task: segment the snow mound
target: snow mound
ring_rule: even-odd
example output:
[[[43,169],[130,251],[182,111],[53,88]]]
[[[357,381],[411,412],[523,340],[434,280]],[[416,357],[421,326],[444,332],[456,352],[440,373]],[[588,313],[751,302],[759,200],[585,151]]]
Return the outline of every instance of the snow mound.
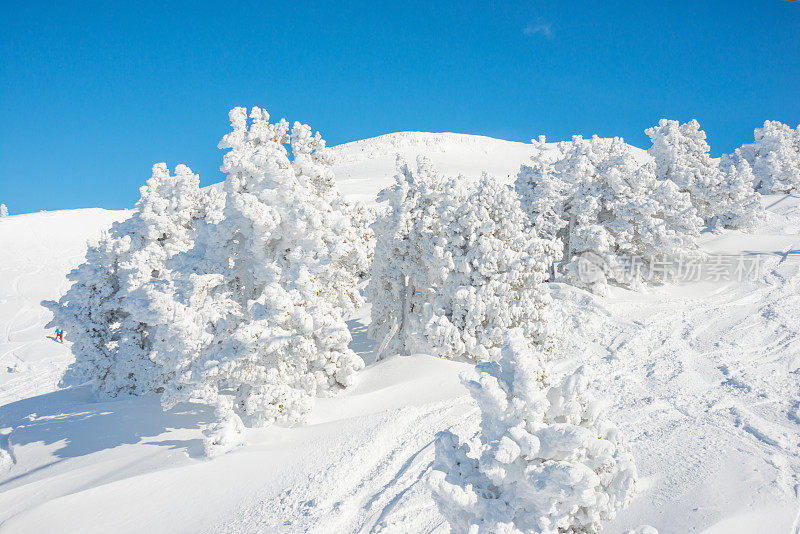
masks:
[[[477,180],[484,171],[506,183],[512,183],[521,164],[528,162],[538,150],[533,144],[501,140],[482,136],[450,133],[400,132],[331,147],[336,155],[334,169],[340,189],[347,198],[370,205],[375,204],[375,197],[380,190],[392,184],[396,169],[396,159],[398,155],[412,164],[420,154],[426,156],[436,168],[446,176],[462,176],[471,180]],[[555,150],[554,142],[547,147]]]
[[[362,161],[382,156],[392,156],[397,153],[410,152],[423,152],[427,154],[463,151],[467,150],[471,152],[477,150],[484,154],[488,154],[504,150],[519,150],[524,153],[530,149],[529,143],[517,142],[497,139],[485,136],[455,133],[403,132],[397,132],[343,144],[334,147],[339,158],[344,162]]]

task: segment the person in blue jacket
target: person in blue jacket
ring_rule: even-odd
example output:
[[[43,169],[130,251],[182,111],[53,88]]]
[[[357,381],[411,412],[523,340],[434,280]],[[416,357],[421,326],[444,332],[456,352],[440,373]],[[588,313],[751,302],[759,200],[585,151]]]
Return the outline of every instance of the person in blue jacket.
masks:
[[[58,327],[55,331],[55,341],[57,341],[63,343],[63,330],[62,330],[59,328]]]

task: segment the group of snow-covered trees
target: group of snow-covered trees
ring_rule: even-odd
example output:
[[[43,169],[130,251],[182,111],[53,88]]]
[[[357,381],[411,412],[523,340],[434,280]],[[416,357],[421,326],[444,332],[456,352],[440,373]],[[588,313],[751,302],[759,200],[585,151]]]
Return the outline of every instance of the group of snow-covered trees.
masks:
[[[9,215],[8,210],[5,204],[0,204],[0,217],[6,217]]]
[[[749,169],[748,174],[755,188],[763,194],[797,194],[800,190],[800,125],[793,129],[789,126],[776,121],[765,121],[764,126],[755,130],[753,143],[744,145],[731,154],[722,157],[722,165],[726,168],[732,167]]]
[[[610,139],[574,137],[572,141],[558,143],[554,154],[545,148],[544,139],[539,140],[539,155],[520,169],[515,184],[523,206],[539,237],[557,240],[563,247],[558,269],[564,280],[600,293],[612,282],[636,287],[642,284],[645,271],[649,281],[663,282],[665,273],[652,268],[654,263],[669,264],[698,254],[696,238],[702,228],[752,230],[764,216],[759,196],[754,189],[754,175],[748,157],[762,168],[756,149],[746,150],[749,144],[717,162],[711,159],[705,133],[694,119],[686,124],[663,119],[657,125],[645,131],[653,142],[646,155],[637,156],[635,150],[618,138]],[[772,163],[772,176],[792,165],[792,154],[800,154],[789,142],[796,131],[768,122],[765,127],[773,138],[782,136],[783,144],[773,140],[769,148],[760,149],[764,160],[780,160],[782,164]],[[755,146],[765,146],[764,135],[758,128]],[[776,157],[778,144],[787,155]],[[800,172],[793,175],[800,187]]]
[[[692,204],[703,221],[710,226],[737,229],[752,229],[759,221],[761,214],[759,196],[754,192],[750,172],[746,167],[734,166],[721,166],[711,159],[705,133],[695,119],[682,125],[677,121],[662,119],[658,125],[645,131],[654,145],[647,151],[655,163],[657,178],[662,181],[670,180],[676,184],[681,192],[688,193]]]
[[[658,179],[655,166],[648,163],[640,166],[629,147],[620,139],[585,139],[577,135],[572,141],[559,143],[557,159],[539,158],[530,166],[522,166],[514,185],[538,235],[559,241],[563,249],[563,260],[558,268],[571,282],[601,292],[609,281],[636,283],[639,279],[623,280],[618,263],[630,257],[637,257],[644,266],[656,259],[663,261],[693,252],[696,247],[695,239],[703,223],[692,206],[691,199],[670,179]],[[635,271],[624,275],[635,277],[642,275]]]
[[[800,191],[800,132],[771,121],[756,131],[756,141],[715,162],[699,124],[663,120],[646,131],[653,143],[646,155],[618,139],[580,138],[552,145],[535,141],[537,155],[521,168],[512,187],[485,175],[476,182],[444,176],[424,157],[411,164],[398,159],[395,183],[380,193],[384,208],[375,213],[346,202],[336,187],[331,150],[307,125],[271,122],[265,110],[237,108],[230,111],[231,131],[222,138],[224,183],[201,190],[198,177],[187,166],[156,164],[131,218],[113,225],[87,252],[85,261],[68,276],[74,283],[58,303],[49,303],[56,324],[68,331],[75,360],[66,377],[69,382],[91,382],[97,391],[108,396],[158,394],[165,410],[185,401],[213,405],[217,417],[205,431],[209,455],[234,446],[244,426],[305,422],[316,398],[350,386],[365,363],[349,347],[351,336],[345,321],[364,303],[359,284],[368,278],[363,297],[372,305],[369,335],[376,341],[378,356],[421,352],[476,361],[476,376],[464,382],[481,410],[480,434],[465,442],[447,431],[437,437],[435,470],[431,482],[439,508],[457,532],[594,532],[632,498],[636,475],[630,453],[615,427],[589,397],[587,379],[580,371],[551,386],[548,362],[554,352],[548,281],[561,280],[601,293],[611,284],[642,285],[642,268],[699,254],[696,239],[702,228],[751,230],[763,216],[758,192]],[[641,270],[625,270],[623,263],[634,258]]]
[[[394,185],[381,192],[378,198],[388,204],[374,225],[377,240],[366,298],[372,305],[369,333],[379,344],[378,355],[422,352],[477,361],[477,377],[465,383],[481,411],[480,432],[471,443],[462,443],[453,433],[441,432],[436,438],[436,461],[430,481],[438,507],[455,532],[593,532],[632,499],[637,471],[621,435],[587,394],[588,381],[580,372],[549,388],[548,362],[553,353],[549,307],[553,303],[546,284],[553,264],[562,254],[560,223],[550,222],[553,233],[536,232],[537,221],[529,217],[515,189],[485,175],[476,182],[444,177],[423,157],[414,166],[400,160]]]
[[[382,192],[378,199],[388,201],[389,209],[374,225],[377,238],[371,275],[365,294],[372,305],[369,334],[381,343],[379,354],[431,353],[447,357],[465,357],[476,360],[497,359],[505,331],[519,327],[530,340],[542,341],[547,337],[542,325],[549,297],[542,288],[557,245],[526,230],[527,218],[514,191],[486,175],[476,183],[444,177],[424,158],[420,158],[415,167],[400,161],[395,184]]]
[[[109,395],[159,393],[165,409],[183,401],[205,402],[217,408],[217,424],[208,435],[209,452],[227,444],[241,424],[260,425],[278,421],[293,423],[304,421],[316,395],[325,394],[350,385],[363,360],[347,347],[351,339],[344,317],[363,303],[358,289],[359,275],[368,270],[368,229],[356,226],[365,217],[343,200],[334,183],[329,148],[307,126],[296,123],[290,130],[288,122],[269,123],[267,112],[254,107],[249,116],[243,107],[230,112],[232,130],[218,145],[227,150],[221,169],[228,175],[221,189],[200,190],[198,177],[181,164],[171,177],[165,164],[155,165],[132,218],[117,224],[87,251],[86,261],[69,275],[74,284],[58,303],[51,303],[55,323],[69,331],[76,360],[69,373],[78,381],[92,381],[98,391]]]

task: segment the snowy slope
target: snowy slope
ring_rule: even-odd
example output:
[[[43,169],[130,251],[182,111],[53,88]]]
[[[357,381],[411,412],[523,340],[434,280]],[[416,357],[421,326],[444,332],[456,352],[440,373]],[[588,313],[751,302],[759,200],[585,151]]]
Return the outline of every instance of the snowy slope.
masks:
[[[249,430],[247,446],[212,461],[202,459],[199,426],[211,416],[202,406],[185,405],[163,414],[154,398],[94,402],[86,388],[56,390],[57,375],[69,361],[68,350],[45,337],[48,314],[38,302],[57,298],[67,288],[66,273],[82,256],[85,241],[126,213],[100,210],[79,210],[18,216],[0,220],[0,532],[447,532],[423,482],[433,456],[432,437],[446,427],[466,434],[475,430],[477,413],[457,377],[470,366],[427,356],[395,357],[373,364],[372,345],[364,336],[368,308],[350,322],[355,348],[370,363],[355,387],[339,397],[319,400],[308,426]],[[571,335],[553,372],[562,373],[585,364],[596,391],[607,398],[611,416],[630,440],[643,480],[639,497],[604,531],[615,534],[648,523],[664,534],[798,532],[800,449],[800,261],[800,239],[800,198],[768,197],[769,219],[755,235],[728,233],[703,236],[704,249],[717,254],[763,253],[768,259],[758,280],[741,282],[693,282],[636,293],[619,289],[604,299],[559,284],[554,288],[565,309],[565,330]],[[390,183],[397,150],[410,160],[423,151],[447,172],[476,179],[482,169],[509,181],[533,145],[451,134],[394,134],[337,147],[339,184],[350,198],[372,201],[376,192]]]
[[[113,222],[127,216],[125,212],[96,209],[77,210],[20,215],[0,219],[0,405],[19,398],[42,392],[52,391],[70,357],[68,349],[45,336],[53,333],[43,329],[51,314],[39,304],[46,299],[58,299],[70,285],[64,276],[82,260],[88,239],[95,239]]]
[[[767,197],[768,221],[754,236],[734,232],[703,236],[703,248],[711,254],[762,254],[762,273],[756,281],[702,282],[659,288],[646,295],[618,290],[614,297],[600,304],[612,314],[586,363],[595,371],[597,389],[610,400],[634,447],[641,474],[649,479],[651,486],[609,529],[645,521],[667,532],[695,532],[709,525],[709,534],[798,532],[800,476],[800,277],[800,198]]]

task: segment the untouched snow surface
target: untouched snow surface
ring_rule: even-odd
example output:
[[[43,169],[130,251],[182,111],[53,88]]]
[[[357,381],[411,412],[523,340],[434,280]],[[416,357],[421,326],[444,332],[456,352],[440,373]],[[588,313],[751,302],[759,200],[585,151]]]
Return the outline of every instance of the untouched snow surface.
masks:
[[[483,171],[507,183],[512,183],[521,164],[526,162],[538,151],[533,144],[499,140],[480,136],[446,133],[401,132],[353,142],[333,147],[336,155],[335,171],[340,190],[348,199],[374,205],[376,192],[394,183],[395,163],[398,155],[412,164],[418,155],[425,154],[445,175],[454,176],[462,175],[468,179],[479,179]]]
[[[448,133],[400,132],[344,144],[332,147],[336,155],[335,171],[340,190],[350,201],[361,201],[368,205],[375,205],[375,195],[382,189],[394,183],[395,166],[398,155],[411,164],[420,155],[425,155],[446,176],[461,176],[470,180],[476,180],[485,172],[504,183],[513,183],[521,164],[527,163],[539,150],[534,144],[500,140],[482,136]],[[635,158],[641,163],[651,159],[644,150],[631,146]],[[547,150],[555,154],[557,142],[547,143]]]
[[[58,377],[69,361],[68,345],[55,344],[44,327],[50,315],[38,302],[58,298],[68,285],[65,275],[82,257],[86,241],[126,213],[93,209],[16,216],[0,220],[0,532],[320,532],[447,532],[424,483],[433,457],[433,435],[444,428],[466,435],[476,430],[477,411],[458,379],[471,366],[424,355],[389,358],[376,364],[366,333],[367,308],[349,322],[354,337],[353,348],[369,363],[356,386],[338,397],[319,400],[309,424],[300,428],[249,429],[246,446],[211,461],[203,458],[198,426],[211,416],[203,406],[185,405],[163,414],[155,397],[96,402],[85,387],[58,390]],[[609,297],[597,297],[558,283],[553,288],[565,313],[569,337],[552,369],[558,375],[585,364],[594,391],[607,399],[609,414],[629,440],[640,471],[640,495],[603,531],[615,534],[649,523],[664,534],[800,533],[800,387],[800,197],[765,197],[769,220],[754,234],[704,234],[704,250],[722,254],[764,254],[761,276],[750,282],[705,281],[663,286],[640,294],[616,288]],[[532,145],[450,134],[394,134],[337,147],[339,183],[349,198],[368,201],[392,179],[396,151],[410,158],[423,151],[447,172],[477,179],[483,169],[510,182]]]

